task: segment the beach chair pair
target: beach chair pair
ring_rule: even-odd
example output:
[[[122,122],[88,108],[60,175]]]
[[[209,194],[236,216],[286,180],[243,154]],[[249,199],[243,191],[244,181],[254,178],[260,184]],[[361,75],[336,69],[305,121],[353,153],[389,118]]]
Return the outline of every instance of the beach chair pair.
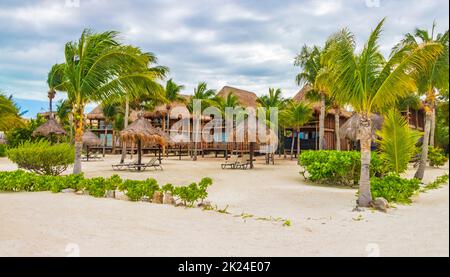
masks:
[[[228,168],[235,169],[246,169],[248,168],[250,164],[250,160],[249,155],[242,155],[240,159],[238,155],[231,155],[230,159],[225,162],[226,163],[221,164],[222,169]]]
[[[117,171],[124,170],[145,170],[148,168],[153,168],[163,170],[162,166],[159,164],[158,159],[157,157],[152,157],[149,162],[145,164],[138,164],[137,160],[132,161],[132,162],[117,164],[112,165],[113,170],[119,170]]]

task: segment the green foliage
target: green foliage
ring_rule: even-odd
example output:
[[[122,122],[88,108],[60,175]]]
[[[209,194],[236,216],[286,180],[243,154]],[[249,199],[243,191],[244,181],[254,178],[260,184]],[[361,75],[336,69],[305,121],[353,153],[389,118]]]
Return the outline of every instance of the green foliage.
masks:
[[[303,151],[299,157],[299,163],[309,174],[308,179],[314,182],[326,183],[336,185],[352,186],[357,184],[359,178],[361,161],[360,152],[356,151],[347,151],[325,150],[314,151]],[[375,152],[372,152],[371,159],[371,165],[370,170],[371,176],[383,176],[386,172],[386,165]]]
[[[27,169],[39,174],[52,175],[58,175],[67,169],[68,166],[74,163],[74,148],[72,145],[65,143],[51,145],[48,141],[41,140],[36,142],[26,142],[15,148],[9,149],[7,153],[9,159],[18,164],[19,168]]]
[[[192,206],[198,201],[202,201],[206,198],[208,194],[206,190],[208,186],[212,185],[212,179],[206,177],[201,180],[198,184],[196,183],[192,183],[188,186],[176,187],[173,190],[173,195],[178,197],[182,200],[185,205]]]
[[[0,157],[6,157],[6,152],[7,146],[3,144],[0,144]]]
[[[444,184],[448,183],[449,179],[449,175],[447,174],[443,174],[445,175],[439,176],[432,182],[426,185],[425,186],[421,191],[421,192],[425,192],[432,189],[437,189],[441,187]]]
[[[448,159],[445,155],[443,150],[437,147],[435,147],[429,146],[428,157],[429,163],[430,161],[430,166],[433,166],[437,167],[442,166],[446,163]]]
[[[41,139],[39,138],[31,136],[35,129],[44,123],[45,123],[45,119],[41,116],[39,116],[35,119],[31,119],[27,124],[14,128],[7,132],[6,133],[6,137],[7,143],[9,147],[14,148],[19,146],[24,143],[28,141],[35,141]]]
[[[403,173],[407,168],[408,163],[414,154],[415,150],[415,145],[420,137],[420,133],[410,128],[405,118],[398,112],[394,109],[392,109],[385,115],[382,129],[376,132],[381,139],[377,141],[380,145],[381,157],[386,163],[389,170],[398,174]]]
[[[388,202],[407,203],[405,204],[411,203],[411,197],[419,190],[420,186],[420,180],[415,178],[411,179],[407,179],[401,178],[397,173],[391,173],[384,177],[385,178],[373,177],[371,179],[371,190],[373,198],[382,197],[386,199]]]
[[[21,112],[18,106],[12,98],[12,95],[8,97],[0,91],[0,130],[5,131],[10,130],[14,128],[23,126],[25,124],[21,118]]]
[[[172,184],[168,183],[168,184],[162,186],[161,189],[164,193],[168,193],[166,192],[172,193],[173,196],[174,186]]]

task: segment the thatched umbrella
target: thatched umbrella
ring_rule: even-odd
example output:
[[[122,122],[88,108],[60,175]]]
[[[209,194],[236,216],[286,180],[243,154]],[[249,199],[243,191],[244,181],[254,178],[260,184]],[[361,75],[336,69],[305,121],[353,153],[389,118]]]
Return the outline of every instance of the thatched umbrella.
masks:
[[[271,151],[275,151],[276,147],[278,143],[278,136],[274,133],[272,129],[268,128],[265,124],[256,119],[255,122],[251,122],[247,119],[238,124],[232,132],[231,134],[227,134],[232,141],[242,141],[242,139],[244,143],[249,143],[250,161],[250,168],[254,168],[253,164],[254,150],[255,143],[267,145],[267,154]]]
[[[162,133],[158,129],[151,125],[151,123],[140,115],[139,114],[139,118],[128,126],[128,127],[121,131],[120,134],[122,141],[137,141],[138,149],[138,165],[142,165],[141,161],[142,157],[142,143],[154,143],[160,146],[164,146],[167,145],[167,140],[165,136],[161,134]],[[142,168],[138,167],[138,171]]]
[[[340,134],[341,138],[346,138],[354,142],[356,142],[357,141],[358,131],[360,120],[360,116],[358,113],[354,113],[341,127]],[[371,114],[372,128],[372,136],[374,140],[376,131],[381,129],[383,122],[383,117],[377,114]]]
[[[54,135],[66,135],[66,131],[62,128],[52,116],[50,116],[48,120],[43,124],[37,128],[35,130],[32,134],[34,136],[40,136],[51,137]]]
[[[98,146],[102,143],[100,139],[94,133],[89,130],[85,130],[83,134],[82,140],[84,145],[86,146],[86,156],[87,162],[89,159],[89,147],[94,146]]]

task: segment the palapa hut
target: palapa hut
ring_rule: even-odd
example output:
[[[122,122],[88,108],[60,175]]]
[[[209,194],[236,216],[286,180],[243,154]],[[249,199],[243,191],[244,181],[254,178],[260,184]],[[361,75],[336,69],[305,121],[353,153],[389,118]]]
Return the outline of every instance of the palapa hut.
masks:
[[[152,126],[150,122],[140,115],[139,115],[137,120],[132,123],[126,128],[120,132],[120,137],[124,142],[129,141],[136,141],[138,146],[138,170],[142,169],[139,166],[142,165],[142,143],[155,143],[161,147],[166,146],[168,142],[165,136],[162,135],[160,130]]]
[[[50,137],[50,138],[55,135],[58,136],[62,135],[66,135],[66,132],[51,115],[48,120],[43,124],[37,128],[35,130],[32,134],[34,136],[39,136]]]
[[[240,105],[245,108],[246,107],[251,107],[256,108],[258,105],[257,100],[258,96],[253,92],[233,87],[229,86],[224,86],[217,94],[217,96],[219,96],[225,99],[230,93],[233,93],[237,98]]]
[[[102,143],[100,139],[92,132],[89,130],[85,130],[82,137],[83,145],[86,146],[86,160],[89,160],[89,148],[98,146]]]
[[[341,127],[340,135],[342,139],[347,139],[353,142],[353,146],[358,140],[358,132],[360,120],[360,116],[358,113],[354,113]],[[372,131],[372,142],[374,142],[376,138],[376,131],[381,129],[383,122],[383,117],[377,114],[371,114],[372,128],[371,133]]]
[[[238,124],[233,130],[231,134],[228,134],[229,139],[236,142],[241,142],[249,146],[250,162],[250,168],[254,168],[253,164],[255,149],[255,145],[258,144],[260,145],[260,152],[264,152],[266,155],[272,154],[276,151],[278,144],[278,137],[276,133],[271,129],[257,119],[253,120],[248,118]],[[266,159],[266,163],[268,163],[268,159]]]

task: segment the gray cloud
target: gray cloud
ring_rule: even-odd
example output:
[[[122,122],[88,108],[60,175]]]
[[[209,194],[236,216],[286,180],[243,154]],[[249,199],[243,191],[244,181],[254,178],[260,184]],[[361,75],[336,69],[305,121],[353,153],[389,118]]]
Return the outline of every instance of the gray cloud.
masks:
[[[120,31],[123,43],[130,43],[157,54],[160,63],[170,67],[172,76],[177,82],[186,86],[186,93],[192,93],[193,87],[200,81],[207,81],[210,87],[219,89],[224,85],[230,85],[254,91],[259,94],[266,93],[269,87],[280,87],[286,96],[291,96],[299,90],[294,81],[297,70],[293,65],[293,58],[302,45],[323,44],[327,36],[341,28],[348,27],[354,32],[361,46],[371,30],[383,17],[387,17],[382,40],[382,51],[387,55],[394,44],[404,33],[412,31],[416,27],[429,28],[433,20],[437,20],[439,32],[448,29],[448,4],[447,0],[421,1],[379,0],[379,7],[368,7],[377,0],[288,1],[132,1],[80,0],[80,7],[66,7],[65,0],[23,1],[3,1],[0,6],[0,89],[19,98],[46,99],[45,78],[52,64],[63,61],[63,50],[65,42],[77,39],[84,28],[91,28],[98,32],[111,29]]]

